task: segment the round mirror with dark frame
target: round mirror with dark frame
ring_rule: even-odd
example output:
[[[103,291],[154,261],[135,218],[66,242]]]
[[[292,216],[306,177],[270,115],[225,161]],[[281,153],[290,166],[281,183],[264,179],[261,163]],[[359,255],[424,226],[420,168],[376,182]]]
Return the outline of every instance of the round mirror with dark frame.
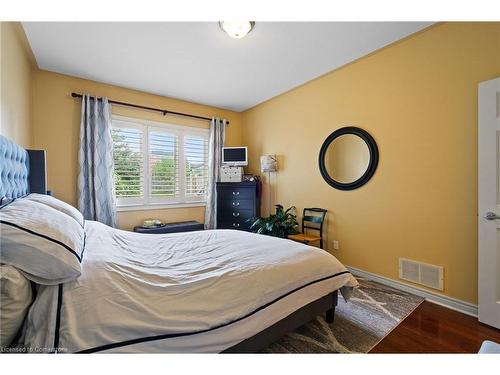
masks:
[[[343,127],[330,134],[324,142],[320,150],[319,159],[319,167],[322,176],[328,184],[337,189],[342,190],[351,190],[356,189],[367,183],[373,175],[377,167],[379,155],[377,146],[375,141],[371,135],[363,129],[355,127]]]

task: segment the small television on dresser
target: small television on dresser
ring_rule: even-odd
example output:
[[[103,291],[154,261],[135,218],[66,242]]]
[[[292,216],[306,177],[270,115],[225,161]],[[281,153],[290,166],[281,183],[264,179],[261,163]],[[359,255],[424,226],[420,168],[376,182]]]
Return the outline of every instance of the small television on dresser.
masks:
[[[222,147],[222,164],[229,166],[247,166],[248,164],[247,151],[247,147]]]

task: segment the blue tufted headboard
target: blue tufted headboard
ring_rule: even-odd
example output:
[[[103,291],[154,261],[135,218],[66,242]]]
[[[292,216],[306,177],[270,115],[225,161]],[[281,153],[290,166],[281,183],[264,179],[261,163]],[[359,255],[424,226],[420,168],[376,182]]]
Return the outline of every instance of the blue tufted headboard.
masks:
[[[22,197],[30,193],[37,193],[46,194],[46,176],[45,151],[41,150],[27,150],[16,144],[5,137],[0,135],[0,199]]]

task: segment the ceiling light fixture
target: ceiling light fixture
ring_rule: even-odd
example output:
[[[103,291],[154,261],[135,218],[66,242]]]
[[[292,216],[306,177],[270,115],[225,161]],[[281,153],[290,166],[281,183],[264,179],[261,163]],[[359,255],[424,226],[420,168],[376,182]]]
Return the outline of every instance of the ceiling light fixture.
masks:
[[[231,37],[236,39],[240,39],[244,37],[254,28],[255,22],[253,21],[220,21],[218,23],[220,28]]]

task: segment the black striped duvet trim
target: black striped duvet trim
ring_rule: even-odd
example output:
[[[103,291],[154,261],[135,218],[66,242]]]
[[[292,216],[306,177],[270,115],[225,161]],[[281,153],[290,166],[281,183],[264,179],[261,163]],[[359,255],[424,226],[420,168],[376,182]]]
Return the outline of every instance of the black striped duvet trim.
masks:
[[[81,264],[82,258],[77,252],[72,249],[67,245],[58,240],[52,238],[46,235],[35,232],[29,229],[25,228],[13,223],[2,220],[0,220],[0,223],[11,226],[24,231],[33,235],[46,239],[59,245],[63,247],[74,255],[78,260]],[[83,254],[84,247],[82,250],[82,256]]]
[[[83,260],[84,254],[86,247],[86,240],[87,234],[86,236],[86,232],[84,229],[84,233],[83,244],[81,255],[81,260]]]
[[[62,283],[58,285],[58,297],[57,302],[56,319],[55,332],[54,337],[53,352],[56,353],[58,352],[59,344],[60,330],[61,312],[63,296],[63,285]]]
[[[235,320],[208,329],[191,332],[159,335],[140,338],[123,341],[121,342],[108,344],[80,351],[76,353],[93,353],[130,345],[153,341],[178,337],[189,336],[204,333],[218,329],[240,321],[249,317],[266,308],[291,294],[308,286],[345,274],[349,274],[349,271],[344,271],[322,278],[308,283],[294,289],[249,313]],[[60,310],[60,306],[58,304],[58,310]],[[57,316],[60,316],[59,312]]]

